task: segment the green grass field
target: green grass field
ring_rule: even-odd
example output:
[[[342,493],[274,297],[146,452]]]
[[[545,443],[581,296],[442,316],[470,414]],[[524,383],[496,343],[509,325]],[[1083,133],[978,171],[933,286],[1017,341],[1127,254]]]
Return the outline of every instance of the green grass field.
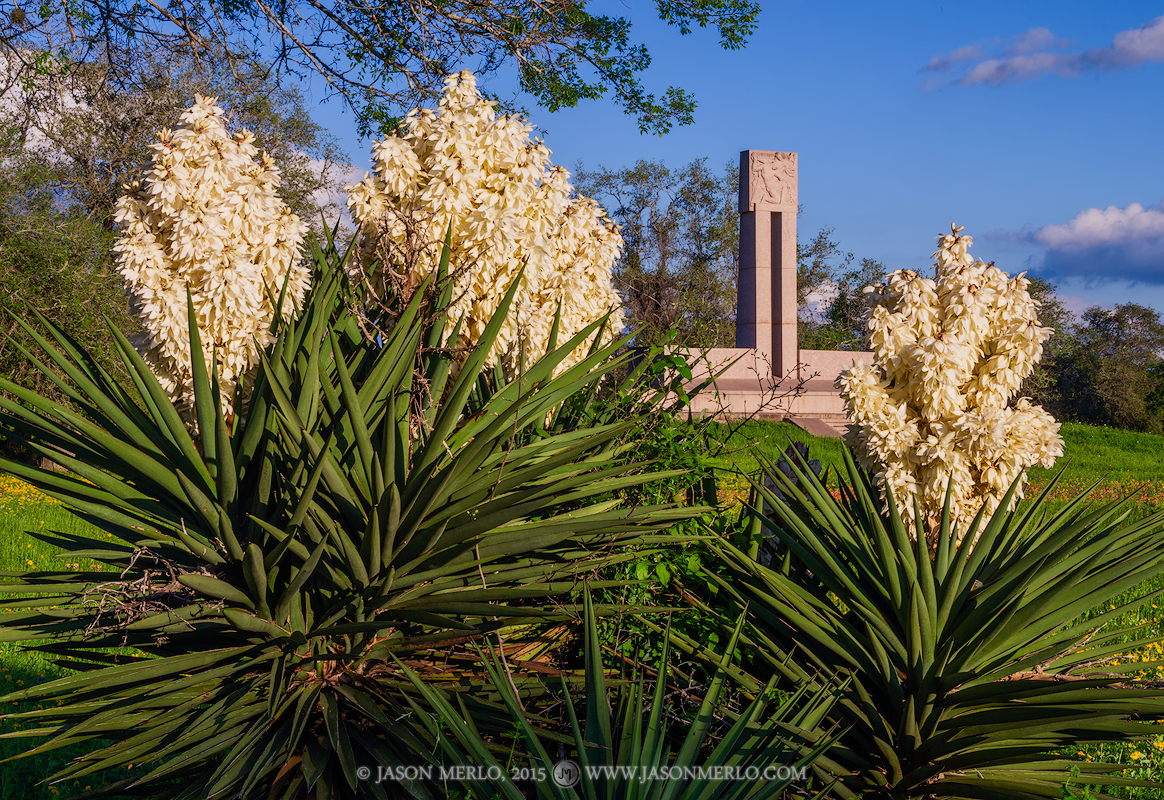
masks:
[[[75,517],[65,509],[22,482],[4,475],[0,480],[0,570],[101,568],[91,563],[77,564],[59,556],[59,550],[29,534],[40,532],[61,532],[106,536]],[[91,785],[86,780],[70,781],[54,786],[43,785],[42,780],[78,754],[73,750],[66,749],[0,764],[0,800],[35,800],[66,797],[86,790]],[[6,694],[68,673],[34,652],[22,651],[19,645],[0,643],[0,694]],[[36,739],[0,739],[0,758],[7,759],[25,752],[35,745]],[[3,713],[32,710],[43,706],[35,703],[19,703],[2,709]],[[0,733],[12,732],[18,723],[0,720]]]
[[[1102,502],[1139,488],[1136,516],[1164,507],[1164,437],[1067,424],[1062,431],[1067,444],[1064,473],[1053,495],[1056,506],[1096,482],[1090,499]],[[0,475],[0,570],[18,570],[34,567],[52,569],[93,569],[101,565],[78,564],[59,557],[56,549],[29,534],[59,531],[104,536],[20,481]],[[811,457],[820,459],[825,466],[842,467],[842,445],[839,440],[813,438],[789,424],[753,422],[742,425],[715,460],[724,469],[720,479],[721,500],[731,504],[747,494],[743,472],[755,472],[762,460],[775,461],[791,439],[808,443]],[[85,780],[48,787],[40,781],[77,754],[66,750],[0,763],[0,800],[41,800],[64,797],[87,789]],[[25,652],[18,645],[0,644],[0,695],[57,677],[65,672],[34,652]],[[1092,760],[1128,764],[1127,776],[1164,780],[1164,734],[1149,742],[1090,749],[1083,754]],[[1163,598],[1156,602],[1145,603],[1128,615],[1125,622],[1145,625],[1149,631],[1158,632],[1164,624]],[[29,750],[31,739],[0,739],[0,758],[8,758]],[[1153,662],[1164,658],[1160,647],[1130,650],[1126,660]],[[1134,789],[1116,789],[1113,794],[1135,800],[1161,797],[1157,793]],[[1030,494],[1047,483],[1053,470],[1032,470]],[[1123,598],[1130,601],[1164,585],[1164,573],[1158,579]],[[0,713],[30,709],[31,704],[7,705]],[[12,732],[14,723],[0,720],[0,733]],[[1151,676],[1164,681],[1164,668],[1152,668]],[[1073,788],[1076,797],[1085,797],[1081,788]]]
[[[1053,508],[1098,483],[1089,496],[1094,503],[1117,498],[1137,490],[1137,513],[1142,514],[1164,506],[1164,437],[1069,423],[1065,423],[1061,431],[1066,443],[1065,456],[1051,469],[1033,468],[1029,473],[1027,497],[1037,494],[1056,473],[1063,472],[1050,496]],[[764,464],[776,461],[792,441],[808,443],[811,457],[843,473],[843,445],[840,440],[814,437],[789,423],[753,422],[744,423],[723,446],[713,463],[726,471],[720,482],[727,500],[735,499],[746,491],[747,482],[742,473],[753,473]],[[726,426],[717,426],[714,435],[722,440]]]

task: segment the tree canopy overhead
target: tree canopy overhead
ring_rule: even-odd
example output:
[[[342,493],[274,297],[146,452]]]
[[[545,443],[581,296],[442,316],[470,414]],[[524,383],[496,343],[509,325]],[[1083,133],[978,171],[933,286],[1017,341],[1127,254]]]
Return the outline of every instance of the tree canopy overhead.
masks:
[[[317,73],[357,114],[362,135],[393,127],[403,112],[438,98],[446,75],[465,67],[485,76],[507,65],[516,69],[521,89],[550,111],[611,93],[617,103],[637,119],[642,132],[664,133],[674,124],[691,123],[696,100],[686,91],[672,85],[657,95],[644,88],[639,77],[651,62],[646,47],[631,42],[628,18],[590,14],[578,0],[309,0],[295,3],[255,0],[104,0],[100,3],[71,0],[0,0],[0,44],[25,73],[33,73],[61,60],[103,61],[114,77],[134,75],[134,60],[142,55],[208,48],[218,52],[261,53],[277,70],[301,76]],[[685,35],[697,27],[716,27],[723,48],[741,48],[753,30],[761,6],[752,0],[655,0],[658,16]]]

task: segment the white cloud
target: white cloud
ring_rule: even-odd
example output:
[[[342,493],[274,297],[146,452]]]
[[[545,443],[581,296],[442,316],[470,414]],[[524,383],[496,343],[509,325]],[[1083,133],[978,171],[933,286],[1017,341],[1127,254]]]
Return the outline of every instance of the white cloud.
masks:
[[[1065,47],[1072,43],[1068,41],[1060,39],[1048,28],[1034,28],[1011,40],[1006,46],[1003,52],[1003,56],[1019,56],[1042,50]]]
[[[982,58],[983,45],[970,45],[959,48],[949,55],[933,58],[925,70],[933,72],[950,72],[955,64],[969,63],[964,72],[953,81],[962,85],[988,84],[998,85],[1026,80],[1045,74],[1069,77],[1090,71],[1129,68],[1145,63],[1164,61],[1164,15],[1137,28],[1116,33],[1111,45],[1073,53],[1062,51],[1072,43],[1059,38],[1046,28],[1034,28],[1008,42],[994,42],[992,50],[1000,50],[997,56]]]
[[[839,294],[839,288],[831,279],[827,279],[806,295],[804,308],[806,319],[810,321],[815,319],[826,311]]]
[[[1147,207],[1134,203],[1123,208],[1112,206],[1105,209],[1086,209],[1064,224],[1045,226],[1029,234],[1029,240],[1046,248],[1040,273],[1059,278],[1079,278],[1091,283],[1113,281],[1164,285],[1164,204]]]
[[[1103,210],[1094,208],[1083,211],[1066,224],[1045,226],[1034,234],[1034,240],[1055,249],[1072,248],[1084,248],[1116,244],[1130,240],[1164,236],[1164,207],[1160,206],[1146,208],[1136,202],[1124,208],[1110,206]]]
[[[1028,79],[1043,73],[1053,73],[1064,77],[1075,72],[1062,64],[1066,57],[1059,54],[1049,53],[1034,53],[1029,55],[1021,55],[1003,59],[992,59],[981,62],[966,72],[957,82],[963,85],[971,85],[982,83],[997,85]]]
[[[327,185],[317,190],[312,196],[315,203],[321,208],[329,211],[329,217],[336,215],[342,217],[341,227],[346,230],[351,227],[346,209],[347,193],[345,188],[364,179],[367,170],[350,164],[327,162],[317,159],[309,159],[311,171],[322,176]]]
[[[981,58],[982,52],[980,45],[969,45],[958,48],[948,55],[933,58],[925,69],[934,72],[950,72],[955,65],[962,61]]]
[[[1062,304],[1063,308],[1078,318],[1082,316],[1083,312],[1092,307],[1099,305],[1105,308],[1114,308],[1113,304],[1096,303],[1088,297],[1083,295],[1062,295],[1056,294],[1058,301]]]

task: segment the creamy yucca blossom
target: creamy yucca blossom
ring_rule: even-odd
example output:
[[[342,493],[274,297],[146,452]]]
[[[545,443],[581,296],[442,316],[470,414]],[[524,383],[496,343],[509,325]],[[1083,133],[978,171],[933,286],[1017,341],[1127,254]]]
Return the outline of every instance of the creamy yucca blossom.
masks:
[[[973,239],[952,225],[952,233],[939,237],[934,280],[904,269],[891,274],[885,284],[864,289],[871,306],[866,323],[874,366],[855,366],[841,373],[836,382],[853,423],[845,437],[860,464],[873,473],[883,492],[889,487],[914,536],[917,532],[911,515],[915,498],[921,507],[923,531],[935,532],[948,486],[952,483],[952,518],[963,534],[982,505],[992,514],[1016,477],[1021,483],[1015,499],[1021,498],[1027,468],[1037,464],[1048,468],[1064,452],[1057,421],[1025,397],[1009,403],[1041,357],[1043,344],[1053,331],[1038,325],[1036,302],[1029,296],[1025,275],[1010,278],[992,265],[974,261],[968,251]]]
[[[233,413],[233,394],[239,386],[246,401],[259,357],[255,346],[270,342],[275,302],[286,281],[282,315],[293,316],[301,305],[311,277],[299,254],[306,227],[278,197],[279,171],[265,152],[257,161],[253,135],[245,130],[230,136],[214,98],[197,96],[193,107],[182,114],[175,130],[162,129],[153,147],[153,167],[144,182],[134,182],[117,204],[115,218],[121,231],[115,246],[119,271],[127,280],[132,306],[146,330],[135,344],[175,403],[188,413],[193,393],[186,291],[191,294],[207,364],[216,352],[225,414]]]
[[[510,313],[489,355],[489,365],[500,362],[512,374],[522,357],[528,364],[545,353],[556,310],[561,309],[559,344],[611,310],[615,311],[605,336],[610,339],[624,327],[620,301],[612,283],[612,269],[623,244],[616,227],[594,200],[573,196],[566,170],[549,165],[550,150],[529,135],[534,128],[515,116],[498,116],[491,103],[479,94],[474,76],[468,70],[447,78],[445,93],[436,110],[416,109],[408,115],[399,132],[373,147],[374,172],[349,190],[348,206],[361,228],[360,261],[352,275],[378,292],[390,276],[414,285],[436,268],[447,228],[452,225],[451,261],[456,275],[449,320],[465,319],[455,347],[474,345],[523,264],[525,270]],[[387,258],[392,275],[368,274],[377,258]],[[587,348],[581,347],[558,370],[583,358]]]

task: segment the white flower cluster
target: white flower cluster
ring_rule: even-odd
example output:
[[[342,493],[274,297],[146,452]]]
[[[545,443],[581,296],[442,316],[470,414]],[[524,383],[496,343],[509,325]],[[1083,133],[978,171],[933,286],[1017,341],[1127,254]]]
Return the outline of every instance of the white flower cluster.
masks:
[[[952,480],[952,517],[963,533],[982,505],[992,514],[1016,477],[1025,482],[1025,469],[1036,464],[1049,468],[1064,451],[1058,424],[1047,412],[1022,397],[1012,407],[1009,402],[1042,355],[1043,343],[1053,331],[1040,326],[1024,274],[1011,278],[991,264],[974,261],[967,251],[973,240],[952,226],[952,233],[939,237],[934,281],[906,269],[893,273],[886,284],[864,289],[872,303],[866,326],[875,366],[855,366],[841,373],[836,382],[853,423],[846,438],[860,464],[874,474],[879,486],[889,487],[914,536],[912,512],[915,497],[921,506],[923,531],[933,532],[942,510],[948,483]]]
[[[225,413],[232,414],[232,395],[240,384],[245,398],[252,383],[260,346],[270,342],[275,300],[291,272],[281,314],[292,317],[303,301],[311,275],[299,256],[306,227],[277,196],[279,172],[265,152],[257,162],[253,134],[244,130],[229,136],[215,99],[198,96],[193,107],[182,114],[177,130],[162,129],[153,148],[153,168],[144,184],[134,183],[118,203],[115,218],[121,229],[115,248],[119,270],[127,280],[134,310],[145,325],[145,334],[135,344],[179,408],[188,411],[193,395],[186,291],[190,291],[207,363],[216,352]]]
[[[448,225],[452,225],[453,300],[449,320],[465,319],[455,347],[474,345],[523,264],[526,269],[507,319],[489,355],[489,365],[499,362],[512,373],[522,355],[528,364],[545,353],[556,310],[561,309],[559,345],[608,312],[615,310],[606,338],[619,334],[624,324],[619,299],[611,281],[612,269],[623,244],[617,229],[594,200],[573,196],[566,170],[549,166],[550,150],[529,137],[533,127],[514,116],[499,116],[477,90],[474,75],[466,71],[450,76],[437,110],[416,109],[407,116],[400,133],[374,145],[374,173],[349,190],[348,206],[361,228],[360,277],[378,285],[384,276],[366,275],[378,258],[390,262],[382,266],[413,285],[436,269]],[[579,348],[561,370],[585,356],[586,348]]]

